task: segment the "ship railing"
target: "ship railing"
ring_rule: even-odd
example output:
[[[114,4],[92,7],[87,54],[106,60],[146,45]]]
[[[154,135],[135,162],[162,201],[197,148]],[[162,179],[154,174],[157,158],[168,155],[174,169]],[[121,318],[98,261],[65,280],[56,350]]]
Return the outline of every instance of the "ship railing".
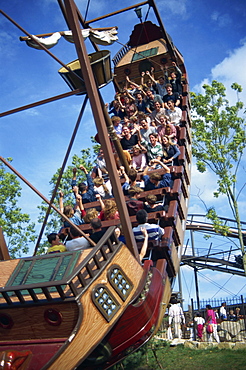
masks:
[[[126,54],[131,48],[131,46],[127,45],[126,45],[122,47],[112,59],[112,61],[115,67],[116,66],[119,62]]]
[[[31,303],[32,304],[45,303],[44,301],[55,303],[59,301],[71,301],[78,300],[80,296],[84,293],[94,280],[101,274],[102,270],[106,267],[118,250],[122,247],[123,243],[119,241],[114,232],[115,228],[113,225],[105,233],[99,242],[76,268],[70,276],[63,279],[55,281],[49,281],[40,283],[11,286],[0,288],[0,295],[5,300],[0,305],[7,304],[8,306],[19,305],[24,306]]]

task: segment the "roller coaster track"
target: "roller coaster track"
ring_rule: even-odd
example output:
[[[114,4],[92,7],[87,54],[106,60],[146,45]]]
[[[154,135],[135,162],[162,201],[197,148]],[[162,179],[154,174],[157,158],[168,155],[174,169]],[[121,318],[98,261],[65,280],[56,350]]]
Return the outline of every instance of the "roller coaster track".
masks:
[[[234,248],[231,246],[226,250],[213,251],[213,246],[211,242],[210,245],[205,253],[195,253],[193,248],[188,250],[185,246],[181,262],[181,265],[188,265],[198,270],[205,269],[209,269],[213,270],[241,276],[245,276],[245,273],[241,265],[235,260],[235,256],[241,254],[241,250],[239,246]],[[206,235],[220,235],[215,230],[212,224],[205,216],[200,214],[192,215],[189,214],[187,219],[186,230],[190,230],[191,233],[197,232]],[[221,217],[220,219],[223,223],[230,228],[226,237],[221,235],[221,237],[228,238],[229,240],[232,238],[238,238],[238,233],[236,221],[231,219]],[[246,244],[246,222],[241,222],[241,225],[243,234],[244,244]]]

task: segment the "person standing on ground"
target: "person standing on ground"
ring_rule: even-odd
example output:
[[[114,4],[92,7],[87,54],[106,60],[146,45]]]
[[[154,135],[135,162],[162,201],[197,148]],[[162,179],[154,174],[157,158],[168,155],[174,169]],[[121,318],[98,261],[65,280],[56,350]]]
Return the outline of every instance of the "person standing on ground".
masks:
[[[170,302],[171,304],[168,314],[169,316],[169,326],[170,328],[173,322],[174,332],[175,339],[176,338],[182,339],[182,334],[181,325],[184,324],[185,326],[185,317],[182,308],[178,303],[176,298],[171,298]],[[172,339],[171,337],[168,339]]]
[[[226,302],[223,302],[219,310],[220,316],[221,319],[223,320],[227,320],[227,315],[226,306]]]
[[[196,315],[196,318],[195,316],[194,321],[196,325],[198,339],[202,342],[203,342],[203,331],[205,323],[205,319],[202,317],[201,313],[198,312]]]
[[[206,316],[207,334],[207,338],[208,342],[212,342],[212,338],[213,336],[217,343],[220,343],[220,340],[217,331],[217,322],[214,310],[212,309],[211,305],[206,305]],[[211,333],[208,327],[208,326],[212,327],[212,331]]]

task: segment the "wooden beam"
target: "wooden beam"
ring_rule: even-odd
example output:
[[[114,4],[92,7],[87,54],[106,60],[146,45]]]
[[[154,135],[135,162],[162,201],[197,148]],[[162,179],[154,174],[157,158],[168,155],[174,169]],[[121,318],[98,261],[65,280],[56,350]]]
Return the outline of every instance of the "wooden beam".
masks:
[[[127,246],[133,255],[139,260],[139,256],[129,217],[122,190],[120,181],[112,151],[112,148],[109,139],[104,114],[102,109],[100,96],[97,88],[89,59],[86,50],[84,40],[81,34],[77,10],[73,0],[65,0],[65,6],[69,22],[71,26],[77,52],[81,67],[83,71],[84,80],[91,106],[97,129],[100,139],[102,148],[104,152],[107,168],[110,175],[110,180],[112,184],[114,196],[117,201],[117,205],[119,212]]]
[[[25,183],[40,197],[49,205],[65,220],[83,236],[84,236],[91,245],[94,246],[97,244],[92,241],[82,230],[81,231],[77,225],[73,224],[73,222],[58,209],[55,205],[51,204],[49,200],[41,193],[17,171],[15,170],[13,166],[2,157],[0,155],[0,160],[13,172]]]
[[[0,260],[10,260],[10,257],[8,249],[3,233],[1,226],[0,229]]]
[[[78,89],[65,93],[42,100],[26,105],[7,111],[0,113],[0,117],[2,117],[15,113],[28,109],[41,105],[58,100],[69,96],[72,96],[79,93],[81,89]]]
[[[140,3],[139,3],[126,8],[122,9],[118,11],[113,12],[100,17],[89,20],[85,22],[85,25],[87,25],[91,23],[95,22],[99,20],[107,18],[121,13],[138,7],[141,6],[145,5],[149,3],[149,1],[145,1]]]

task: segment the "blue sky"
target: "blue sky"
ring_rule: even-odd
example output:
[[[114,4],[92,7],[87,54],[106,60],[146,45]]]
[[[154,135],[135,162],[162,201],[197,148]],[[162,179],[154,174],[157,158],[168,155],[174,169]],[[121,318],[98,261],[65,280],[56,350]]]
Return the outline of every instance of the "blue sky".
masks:
[[[202,84],[215,78],[229,87],[235,81],[245,88],[240,100],[246,101],[246,73],[245,69],[246,49],[246,9],[244,1],[234,1],[169,0],[156,2],[164,24],[174,43],[184,56],[192,92],[200,92]],[[1,118],[0,152],[3,157],[12,157],[14,167],[43,194],[48,197],[49,189],[49,180],[61,164],[83,101],[83,97],[76,96]],[[0,14],[0,79],[1,93],[0,112],[4,111],[69,91],[67,86],[57,72],[61,66],[45,53],[28,47],[18,37],[24,34]],[[12,0],[10,1],[1,1],[1,9],[30,33],[36,34],[66,30],[66,25],[59,8],[55,0],[44,0],[40,2]],[[196,196],[199,190],[208,206],[215,205],[220,216],[231,216],[223,198],[216,200],[210,196],[216,188],[215,177],[210,173],[198,174],[193,164],[190,213],[204,213],[203,205]],[[221,287],[230,276],[203,270],[202,274],[207,276],[198,275],[202,297],[211,297],[216,293],[218,297],[229,295],[228,291],[241,294],[246,293],[245,278],[232,277],[227,285],[228,292],[208,283],[208,279],[213,278]],[[94,24],[99,27],[118,26],[119,43],[125,44],[137,19],[135,12],[131,11]],[[88,104],[73,148],[71,156],[90,145],[90,136],[97,134]],[[119,1],[91,1],[87,20],[119,9]],[[23,184],[23,193],[21,203],[23,212],[28,212],[35,221],[37,214],[37,205],[40,199]],[[59,44],[51,50],[59,59],[66,63],[76,59],[74,46],[61,39]],[[183,288],[186,302],[192,295],[195,299],[193,286],[193,275],[189,268],[182,268],[182,274],[185,274]],[[111,102],[113,95],[113,89],[111,85],[101,90],[105,102]],[[240,196],[240,208],[243,220],[246,221],[246,204],[245,191]],[[82,15],[85,13],[87,1],[76,1]],[[109,47],[113,56],[122,45],[115,44]],[[204,240],[200,239],[195,246],[204,248]],[[127,0],[121,6],[128,7],[134,3]],[[89,53],[93,51],[90,44],[85,42]],[[229,96],[232,102],[236,97],[230,93]],[[242,186],[245,176],[241,176],[240,182]],[[154,20],[152,10],[149,19]],[[145,16],[147,8],[145,5],[143,15]],[[225,243],[218,240],[219,245]]]

